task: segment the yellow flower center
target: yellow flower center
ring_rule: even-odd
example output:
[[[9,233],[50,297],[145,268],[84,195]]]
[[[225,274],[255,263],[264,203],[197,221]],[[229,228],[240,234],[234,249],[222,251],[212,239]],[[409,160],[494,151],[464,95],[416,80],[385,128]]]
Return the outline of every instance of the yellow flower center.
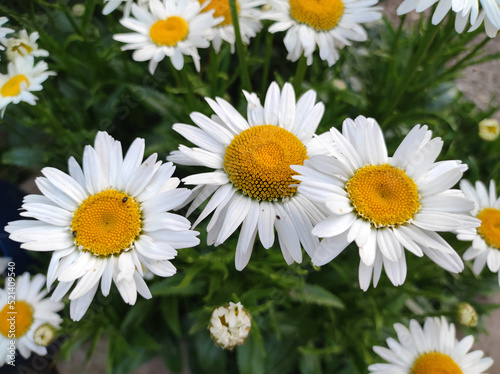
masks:
[[[224,17],[224,20],[216,26],[226,26],[232,24],[232,19],[230,11],[229,0],[210,0],[208,4],[201,12],[206,12],[211,10],[215,10],[213,17],[215,18],[220,17]],[[239,14],[240,7],[238,2],[236,2],[237,13]],[[207,0],[198,0],[200,4],[204,4]]]
[[[6,304],[4,308],[0,312],[0,333],[7,338],[19,338],[26,334],[33,322],[33,309],[29,304],[23,301],[17,301],[12,304]]]
[[[290,14],[297,22],[306,24],[319,32],[331,30],[337,26],[344,12],[344,3],[340,0],[290,0]]]
[[[24,43],[20,42],[20,43],[12,47],[12,52],[20,54],[22,56],[24,56],[30,54],[33,50],[33,48],[28,45]],[[25,53],[26,51],[26,55]]]
[[[445,354],[437,352],[432,352],[428,353],[425,353],[419,356],[415,361],[411,369],[410,374],[462,374],[463,372],[457,364],[452,358]]]
[[[119,254],[130,248],[132,244],[139,234],[141,230],[141,213],[139,204],[131,197],[125,193],[114,190],[107,190],[90,196],[84,200],[75,212],[71,224],[71,228],[75,243],[82,251],[90,251],[94,256],[104,257]]]
[[[402,225],[409,221],[420,208],[419,197],[416,184],[412,179],[408,177],[404,171],[388,164],[383,164],[378,166],[370,165],[364,166],[356,171],[354,175],[346,184],[346,190],[356,212],[360,216],[367,220],[376,227],[381,227]]]
[[[21,85],[24,81],[29,86],[29,82],[26,76],[22,74],[19,74],[14,76],[4,83],[0,90],[0,94],[4,97],[8,97],[15,96],[19,95],[21,91]]]
[[[173,46],[187,37],[189,29],[188,24],[183,18],[176,16],[172,16],[164,20],[160,20],[156,22],[151,26],[150,31],[150,36],[154,43],[158,45]]]
[[[224,160],[224,169],[235,187],[251,197],[260,200],[275,200],[292,196],[296,191],[296,187],[289,187],[291,183],[298,184],[292,177],[295,173],[289,165],[302,165],[307,156],[306,148],[300,140],[292,133],[280,127],[272,125],[260,125],[246,130],[237,135],[226,149]]]
[[[477,214],[477,218],[481,220],[481,226],[477,229],[479,234],[480,234],[488,245],[495,248],[500,250],[500,210],[492,208],[485,208]]]

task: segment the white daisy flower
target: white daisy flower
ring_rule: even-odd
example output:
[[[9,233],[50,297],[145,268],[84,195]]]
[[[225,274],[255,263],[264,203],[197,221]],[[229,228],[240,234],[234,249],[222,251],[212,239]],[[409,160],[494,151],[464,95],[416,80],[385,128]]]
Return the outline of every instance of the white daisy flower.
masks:
[[[234,53],[235,47],[235,34],[229,7],[229,0],[197,0],[202,4],[206,4],[202,11],[203,12],[214,10],[213,17],[223,17],[223,21],[216,26],[208,30],[207,35],[208,39],[211,40],[215,50],[219,52],[223,40],[231,44],[231,52]],[[236,2],[237,6],[239,24],[242,41],[248,45],[251,38],[255,37],[262,27],[260,19],[262,12],[259,8],[266,2],[262,0],[240,0]]]
[[[495,0],[480,0],[482,7],[481,11],[475,22],[473,22],[472,26],[469,31],[474,31],[484,22],[485,31],[487,35],[491,38],[495,38],[500,28],[500,3]]]
[[[34,276],[30,281],[30,273],[25,273],[13,281],[6,278],[5,290],[0,288],[0,366],[15,360],[15,349],[25,358],[28,358],[32,352],[42,356],[47,354],[46,346],[40,345],[35,340],[35,332],[43,325],[47,324],[57,330],[63,319],[56,313],[64,308],[63,302],[53,302],[45,298],[47,291],[40,291],[45,282],[45,276],[38,274]],[[15,289],[15,301],[12,297],[12,290]]]
[[[213,19],[212,12],[201,13],[201,6],[198,1],[184,0],[164,0],[162,4],[159,0],[150,0],[149,5],[150,11],[135,4],[132,5],[132,13],[135,18],[126,18],[121,20],[122,25],[134,31],[134,33],[121,34],[113,35],[115,40],[126,43],[121,50],[135,50],[132,58],[136,61],[149,61],[149,70],[152,75],[158,64],[165,56],[169,57],[173,66],[178,70],[182,70],[184,63],[184,54],[192,57],[197,71],[200,71],[200,57],[196,48],[207,48],[211,44],[206,36],[207,30],[215,26],[222,21],[222,18]]]
[[[388,363],[378,363],[369,366],[370,373],[385,374],[427,374],[436,373],[459,374],[480,374],[492,366],[493,360],[489,357],[483,358],[484,353],[480,350],[469,352],[474,342],[474,338],[471,334],[458,342],[456,335],[455,327],[453,323],[448,324],[447,320],[443,317],[428,317],[423,329],[415,319],[410,321],[409,329],[399,323],[393,324],[398,336],[398,341],[392,338],[387,339],[388,348],[377,346],[373,347],[374,351]]]
[[[171,177],[175,168],[171,163],[162,164],[155,153],[142,162],[145,144],[143,139],[137,138],[123,158],[121,144],[105,132],[98,132],[94,148],[86,145],[83,156],[83,170],[72,156],[69,160],[69,175],[57,169],[48,167],[41,170],[44,177],[36,178],[36,184],[44,195],[27,195],[24,200],[22,216],[35,218],[37,220],[22,220],[10,222],[5,229],[13,240],[23,243],[21,248],[37,251],[54,251],[47,273],[47,288],[57,279],[59,283],[52,296],[52,300],[59,300],[68,292],[75,282],[79,280],[69,296],[71,301],[70,314],[73,320],[79,320],[84,315],[96,292],[101,279],[101,291],[105,297],[109,294],[112,280],[117,287],[124,301],[131,305],[135,304],[138,293],[147,298],[151,298],[151,294],[143,278],[142,264],[157,276],[170,277],[177,271],[170,261],[177,255],[177,249],[199,245],[198,232],[190,230],[190,222],[184,217],[167,212],[179,205],[190,196],[190,190],[177,188],[180,180]]]
[[[125,2],[125,6],[123,12],[123,18],[126,18],[130,16],[130,12],[131,10],[132,4],[136,3],[138,6],[145,7],[149,4],[149,0],[137,0],[135,3],[134,0],[105,0],[105,5],[102,11],[102,15],[107,15],[114,11],[121,5]]]
[[[3,38],[8,34],[15,31],[13,29],[5,27],[2,27],[2,25],[9,21],[7,17],[0,17],[0,38]],[[0,45],[0,50],[4,50],[4,47]]]
[[[273,33],[288,30],[284,38],[284,43],[288,53],[287,60],[296,61],[303,55],[307,58],[307,64],[311,65],[313,61],[313,53],[318,45],[320,58],[326,61],[330,67],[339,59],[338,49],[342,49],[346,45],[351,45],[353,41],[367,41],[367,33],[360,24],[379,20],[382,16],[381,7],[374,7],[379,0],[268,0],[273,9],[263,13],[263,18],[275,21],[269,28],[269,32]]]
[[[46,57],[49,55],[48,51],[38,48],[38,44],[35,42],[38,40],[39,36],[38,32],[34,32],[29,35],[26,30],[21,30],[17,38],[4,38],[0,39],[0,41],[6,48],[6,53],[7,57],[10,61],[14,61],[18,57],[24,57],[30,55],[37,57]]]
[[[500,198],[497,198],[495,182],[490,180],[489,191],[482,182],[476,181],[475,189],[468,180],[463,180],[460,184],[461,189],[465,196],[474,201],[474,209],[471,214],[480,220],[481,224],[477,229],[458,231],[457,239],[472,242],[471,247],[464,253],[463,257],[466,261],[474,259],[473,270],[475,274],[479,274],[486,264],[492,273],[498,273],[499,286],[500,284]]]
[[[374,119],[360,116],[354,120],[348,119],[344,121],[342,134],[335,128],[320,138],[331,153],[327,156],[314,156],[304,162],[304,166],[291,166],[301,175],[293,177],[301,181],[298,191],[313,201],[325,204],[330,216],[315,226],[312,233],[323,239],[313,256],[313,264],[321,266],[336,258],[353,240],[358,245],[360,258],[359,275],[360,286],[364,291],[369,287],[373,273],[373,282],[376,287],[383,267],[392,283],[397,286],[403,284],[406,277],[406,264],[404,248],[420,257],[426,255],[444,269],[456,273],[463,270],[463,263],[454,249],[439,236],[435,231],[450,231],[478,226],[479,221],[468,214],[473,208],[473,201],[467,200],[459,190],[448,190],[459,181],[467,167],[459,161],[435,161],[443,146],[441,138],[431,139],[432,132],[425,126],[415,126],[401,143],[392,157],[388,156],[382,131]]]
[[[212,338],[215,343],[225,349],[231,350],[238,346],[243,345],[250,331],[251,325],[251,317],[249,313],[240,302],[236,303],[230,302],[228,305],[215,308],[210,319],[209,329]]]
[[[235,263],[238,270],[242,270],[248,263],[257,233],[263,246],[267,249],[273,245],[275,227],[283,256],[288,264],[302,261],[301,243],[310,256],[319,242],[311,233],[312,226],[325,216],[317,205],[296,191],[296,187],[290,185],[297,182],[292,177],[290,165],[303,163],[305,159],[320,151],[321,146],[312,138],[324,112],[323,102],[315,104],[316,93],[311,89],[296,102],[294,90],[290,83],[285,84],[281,93],[278,84],[274,81],[269,87],[263,107],[255,94],[244,91],[248,104],[247,120],[227,102],[219,97],[216,101],[206,98],[207,102],[217,115],[211,119],[199,113],[192,113],[191,118],[198,127],[177,123],[172,128],[199,147],[191,148],[182,145],[168,157],[169,161],[185,165],[194,165],[208,167],[216,171],[186,177],[182,182],[197,186],[193,191],[194,200],[189,210],[188,215],[212,195],[210,200],[196,221],[194,227],[212,212],[213,216],[208,226],[208,244],[220,245],[242,224],[236,249]]]
[[[3,117],[5,111],[8,104],[12,103],[17,104],[22,101],[26,102],[31,105],[35,105],[38,98],[30,92],[35,91],[39,91],[43,89],[42,84],[50,75],[56,75],[52,71],[47,71],[48,67],[47,62],[40,61],[35,65],[33,56],[30,55],[25,57],[18,57],[7,65],[8,74],[0,74],[0,108],[1,112],[0,117]]]

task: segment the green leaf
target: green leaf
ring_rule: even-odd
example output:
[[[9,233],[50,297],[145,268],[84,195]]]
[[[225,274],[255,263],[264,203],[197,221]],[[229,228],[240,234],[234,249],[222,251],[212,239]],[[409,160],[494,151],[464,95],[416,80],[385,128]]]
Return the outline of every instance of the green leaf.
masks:
[[[260,335],[254,332],[256,331],[251,331],[246,341],[243,345],[236,348],[237,352],[237,361],[240,374],[260,374],[265,372],[264,368],[265,360],[265,350]],[[252,326],[252,330],[256,327]]]
[[[44,153],[42,149],[35,147],[17,147],[5,152],[2,158],[2,162],[5,164],[27,167],[35,167],[43,164],[44,160]]]
[[[308,304],[314,304],[322,306],[330,307],[338,309],[344,309],[345,307],[343,301],[329,291],[322,287],[318,285],[305,284],[303,288],[298,290],[294,290],[290,292],[291,298],[296,301]]]
[[[179,316],[179,312],[178,297],[172,297],[170,298],[163,298],[161,301],[161,310],[165,321],[169,328],[173,331],[175,335],[179,337],[182,335],[180,321]]]

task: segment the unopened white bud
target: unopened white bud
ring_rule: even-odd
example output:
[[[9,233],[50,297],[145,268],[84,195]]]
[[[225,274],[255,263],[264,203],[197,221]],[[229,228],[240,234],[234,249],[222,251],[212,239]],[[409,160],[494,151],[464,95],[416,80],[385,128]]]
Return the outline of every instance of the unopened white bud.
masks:
[[[212,338],[216,344],[223,348],[231,350],[235,347],[244,343],[249,333],[251,325],[251,317],[248,311],[242,306],[240,302],[236,303],[230,302],[229,305],[219,307],[214,310],[211,317],[209,328]]]

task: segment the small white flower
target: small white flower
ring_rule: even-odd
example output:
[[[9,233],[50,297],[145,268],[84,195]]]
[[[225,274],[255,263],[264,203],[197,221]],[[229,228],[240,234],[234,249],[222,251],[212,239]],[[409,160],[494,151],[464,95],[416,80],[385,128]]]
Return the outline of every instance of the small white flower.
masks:
[[[360,116],[353,120],[344,120],[342,134],[335,127],[319,138],[329,150],[329,156],[312,156],[301,166],[291,166],[302,175],[293,176],[301,182],[297,190],[311,200],[324,204],[329,209],[329,216],[314,227],[312,233],[323,239],[312,258],[314,264],[320,266],[332,261],[353,241],[360,248],[359,283],[363,290],[368,289],[373,275],[373,285],[377,285],[383,266],[391,282],[397,286],[404,283],[407,271],[404,247],[418,257],[425,255],[446,270],[457,273],[463,270],[463,262],[453,248],[436,233],[477,227],[480,221],[469,216],[474,204],[458,190],[450,190],[460,179],[467,166],[456,160],[435,162],[443,146],[441,138],[431,139],[432,133],[426,126],[416,125],[400,144],[393,156],[389,158],[381,128],[374,119]]]
[[[168,278],[177,272],[171,261],[177,254],[177,249],[199,245],[198,232],[190,230],[190,222],[182,216],[167,212],[184,202],[191,194],[190,190],[177,188],[180,182],[177,178],[171,178],[175,168],[171,163],[162,164],[154,153],[143,162],[145,139],[136,138],[123,158],[121,143],[104,132],[98,132],[94,147],[86,146],[83,155],[83,170],[73,157],[68,160],[69,175],[55,168],[48,167],[41,170],[44,177],[36,178],[36,184],[44,195],[29,195],[25,197],[21,216],[35,218],[35,220],[22,220],[10,222],[5,228],[11,239],[22,243],[21,248],[36,251],[53,251],[47,275],[47,288],[57,279],[59,283],[52,296],[52,300],[59,300],[77,283],[69,295],[71,301],[70,314],[73,320],[81,319],[92,301],[100,283],[103,296],[109,295],[112,282],[116,285],[124,301],[132,306],[136,303],[137,293],[148,299],[152,296],[143,277],[143,265],[156,275]]]
[[[218,307],[214,310],[210,319],[210,323],[209,328],[211,336],[215,343],[225,349],[229,349],[230,350],[244,343],[250,331],[251,323],[251,317],[247,310],[242,305],[240,302],[236,303],[230,302],[229,305]]]
[[[221,22],[222,18],[213,19],[212,12],[201,13],[201,6],[198,1],[190,0],[166,0],[162,3],[158,0],[149,0],[149,10],[132,3],[132,12],[133,18],[125,18],[120,21],[122,25],[134,31],[134,33],[121,34],[113,35],[115,40],[126,43],[121,50],[135,50],[132,57],[136,61],[149,61],[149,72],[153,74],[157,66],[165,57],[169,57],[175,69],[180,70],[184,67],[184,54],[192,57],[197,71],[200,71],[200,58],[197,49],[209,47],[210,43],[206,35],[207,31]]]
[[[7,17],[0,17],[0,35],[0,39],[5,37],[8,34],[15,31],[13,29],[5,27],[1,27],[4,24],[9,21]],[[0,46],[0,50],[4,50],[4,48],[1,44]]]
[[[367,35],[361,24],[379,20],[382,16],[381,7],[374,7],[379,0],[269,0],[272,9],[263,13],[263,18],[275,21],[269,28],[269,32],[273,33],[288,30],[284,38],[284,43],[288,53],[287,60],[296,61],[303,55],[307,58],[307,64],[311,65],[313,61],[313,53],[318,45],[320,59],[328,62],[329,67],[333,65],[339,58],[338,50],[347,45],[351,45],[353,41],[367,41]]]
[[[132,4],[137,4],[138,6],[145,7],[149,4],[149,0],[137,0],[135,3],[134,0],[105,0],[105,5],[102,11],[102,15],[107,15],[116,10],[123,3],[125,3],[124,11],[123,12],[123,18],[126,18],[130,16],[130,12],[131,10]]]
[[[228,0],[198,0],[200,3],[205,5],[202,12],[214,10],[213,17],[223,17],[223,21],[218,25],[213,27],[207,31],[207,38],[212,41],[215,51],[219,52],[222,42],[225,41],[231,44],[231,52],[234,52],[235,42],[235,34]],[[262,11],[259,8],[266,2],[263,0],[240,0],[236,2],[237,6],[238,18],[241,36],[243,42],[249,44],[251,38],[255,37],[262,27],[260,19]]]
[[[485,119],[479,122],[478,127],[479,125],[479,137],[487,141],[493,141],[498,138],[498,137],[500,133],[500,128],[498,120],[491,118],[487,119]]]
[[[481,224],[477,229],[467,230],[459,230],[457,236],[458,240],[471,241],[472,245],[463,255],[464,260],[470,260],[474,259],[473,270],[475,274],[479,274],[486,264],[491,272],[498,273],[499,286],[500,284],[500,198],[497,198],[495,182],[491,179],[489,187],[489,191],[481,181],[476,181],[475,189],[468,180],[463,180],[460,184],[461,189],[466,196],[474,202],[474,209],[471,214],[480,220]]]
[[[34,106],[38,98],[30,92],[35,91],[40,91],[43,89],[42,84],[50,75],[56,75],[52,71],[47,71],[48,67],[47,62],[40,61],[35,65],[33,56],[29,55],[25,57],[18,57],[7,65],[8,74],[0,74],[0,108],[1,112],[0,116],[3,117],[5,111],[8,104],[12,103],[17,104],[22,101]]]
[[[35,42],[38,40],[39,36],[38,32],[34,32],[29,35],[26,30],[21,30],[17,38],[4,38],[0,39],[0,42],[6,47],[6,51],[7,57],[10,61],[14,61],[18,56],[24,57],[30,55],[36,57],[46,57],[49,55],[48,51],[38,48],[38,44]]]
[[[393,324],[398,337],[398,341],[392,338],[387,339],[388,348],[377,346],[373,347],[374,351],[388,363],[378,363],[369,366],[370,373],[377,374],[425,374],[436,373],[459,374],[480,374],[492,366],[493,360],[488,357],[483,359],[483,351],[477,351],[469,352],[474,342],[474,337],[470,335],[458,341],[455,335],[455,327],[453,323],[448,324],[445,317],[426,318],[423,329],[415,319],[410,321],[409,329],[399,323]]]
[[[50,324],[54,329],[58,329],[63,319],[56,313],[63,309],[64,305],[62,302],[53,302],[45,298],[47,291],[40,291],[45,282],[45,277],[40,274],[35,275],[31,281],[29,273],[25,273],[12,282],[6,281],[5,289],[0,289],[0,366],[2,366],[8,361],[13,361],[7,357],[11,352],[10,346],[12,345],[24,358],[28,358],[32,352],[43,356],[47,354],[47,350],[45,346],[38,345],[35,341],[35,333],[39,327],[45,324]],[[15,290],[15,303],[12,303],[12,299],[8,297],[13,287]],[[16,312],[14,325],[13,326],[8,319],[12,316],[11,312]],[[14,344],[10,343],[14,340]]]

